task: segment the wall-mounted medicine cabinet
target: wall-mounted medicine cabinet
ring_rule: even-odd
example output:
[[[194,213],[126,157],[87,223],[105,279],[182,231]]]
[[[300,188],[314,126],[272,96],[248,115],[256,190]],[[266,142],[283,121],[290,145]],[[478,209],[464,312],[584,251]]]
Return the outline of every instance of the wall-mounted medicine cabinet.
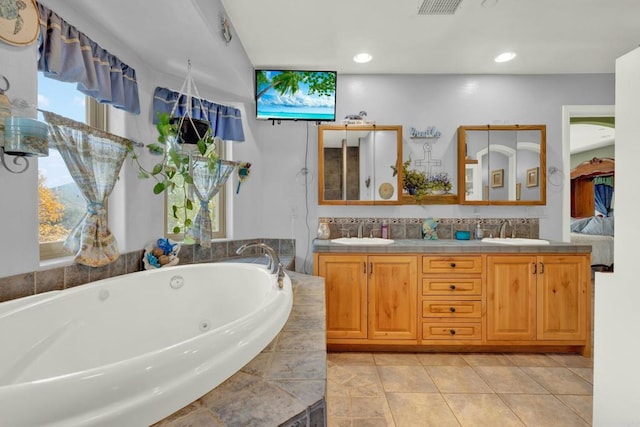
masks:
[[[318,130],[318,198],[319,204],[330,205],[386,205],[402,203],[401,161],[402,157],[402,126],[396,125],[319,125]]]
[[[476,126],[459,126],[458,131],[458,200],[460,204],[483,205],[546,205],[546,125],[478,125]]]

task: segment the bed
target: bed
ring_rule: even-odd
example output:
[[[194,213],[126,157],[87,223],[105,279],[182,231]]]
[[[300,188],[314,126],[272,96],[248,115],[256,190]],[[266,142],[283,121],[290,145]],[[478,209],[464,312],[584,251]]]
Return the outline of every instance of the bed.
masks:
[[[574,243],[587,244],[592,245],[591,265],[594,270],[607,271],[613,271],[614,259],[614,216],[595,216],[594,179],[600,177],[613,177],[615,173],[615,160],[608,158],[594,158],[577,165],[571,172],[571,226],[570,241]]]

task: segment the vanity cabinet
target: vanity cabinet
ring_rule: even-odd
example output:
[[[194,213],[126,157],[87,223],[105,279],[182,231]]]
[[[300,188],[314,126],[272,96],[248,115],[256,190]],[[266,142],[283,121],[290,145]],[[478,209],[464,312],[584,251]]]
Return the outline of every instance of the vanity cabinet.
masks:
[[[422,311],[421,316],[421,334],[422,344],[434,343],[439,344],[453,343],[462,344],[467,340],[477,344],[483,337],[482,321],[484,310],[482,278],[484,267],[484,259],[482,255],[473,255],[437,256],[422,256],[422,282],[420,299]]]
[[[329,343],[377,342],[391,340],[405,340],[415,343],[417,338],[417,257],[404,255],[321,255],[316,256],[316,274],[325,278],[327,325],[327,338]]]
[[[590,257],[588,253],[457,253],[443,254],[434,249],[429,253],[408,252],[395,254],[369,253],[316,253],[314,274],[324,277],[326,293],[327,343],[330,348],[342,350],[391,350],[395,348],[417,351],[533,351],[546,350],[580,352],[587,357],[591,350],[591,300]]]
[[[489,255],[487,259],[487,341],[552,341],[556,340],[573,341],[582,341],[587,339],[590,333],[589,292],[589,271],[588,256],[582,255],[565,256],[553,255]]]

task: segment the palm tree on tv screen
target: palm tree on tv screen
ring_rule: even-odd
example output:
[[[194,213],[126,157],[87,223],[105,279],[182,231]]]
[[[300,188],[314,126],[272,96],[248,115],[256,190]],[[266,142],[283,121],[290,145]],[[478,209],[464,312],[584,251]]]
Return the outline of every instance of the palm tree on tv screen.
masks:
[[[335,89],[335,73],[318,72],[285,71],[274,75],[270,80],[267,76],[266,71],[259,71],[256,76],[258,88],[263,87],[258,93],[256,97],[258,99],[271,88],[277,91],[280,95],[295,94],[300,88],[300,83],[308,84],[309,94],[317,93],[322,96],[329,96],[333,94]]]

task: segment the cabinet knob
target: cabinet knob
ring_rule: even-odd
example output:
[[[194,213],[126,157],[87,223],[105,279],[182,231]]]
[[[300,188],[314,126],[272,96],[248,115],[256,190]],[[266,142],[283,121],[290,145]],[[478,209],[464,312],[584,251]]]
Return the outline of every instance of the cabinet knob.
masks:
[[[450,335],[455,335],[456,333],[455,329],[450,329]]]
[[[456,263],[455,262],[451,262],[450,264],[451,268],[455,268],[456,267]]]
[[[453,284],[451,284],[450,287],[451,290],[455,290],[456,288],[457,287]]]
[[[450,307],[450,312],[453,313],[457,310],[456,309],[455,307]]]

